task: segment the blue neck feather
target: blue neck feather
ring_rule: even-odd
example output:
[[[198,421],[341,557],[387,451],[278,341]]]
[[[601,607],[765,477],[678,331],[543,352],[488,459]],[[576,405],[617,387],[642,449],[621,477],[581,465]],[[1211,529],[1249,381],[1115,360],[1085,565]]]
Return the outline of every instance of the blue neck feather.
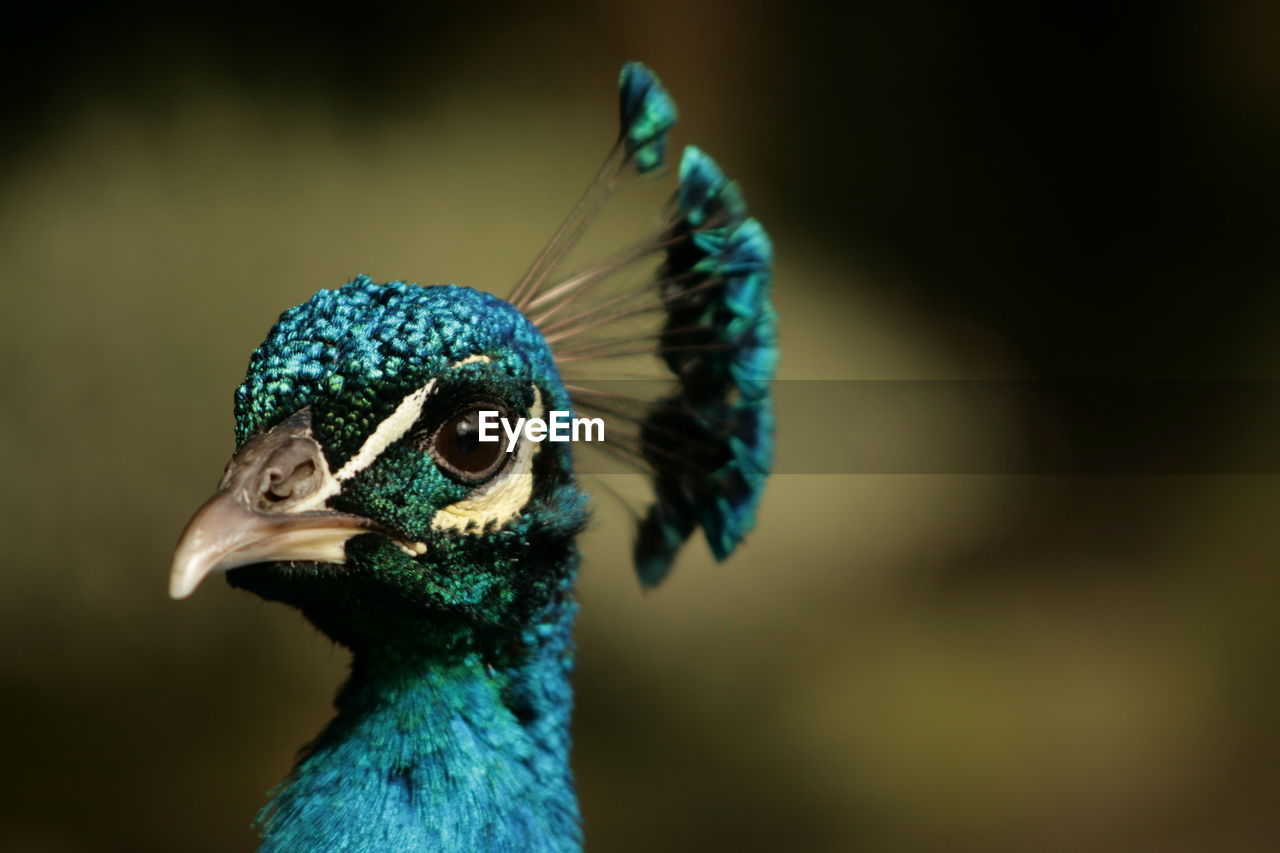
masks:
[[[493,670],[478,654],[434,658],[389,650],[356,652],[350,678],[337,697],[338,715],[320,735],[259,817],[263,835],[262,851],[510,851],[575,851],[581,848],[578,810],[568,760],[572,654],[571,627],[577,604],[568,599],[553,605],[524,632],[527,654],[515,665]]]

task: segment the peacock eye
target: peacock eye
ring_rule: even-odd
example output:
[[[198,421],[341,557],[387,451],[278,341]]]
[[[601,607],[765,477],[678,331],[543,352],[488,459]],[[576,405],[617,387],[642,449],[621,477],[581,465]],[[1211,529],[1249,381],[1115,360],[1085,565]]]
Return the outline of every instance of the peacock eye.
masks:
[[[503,441],[480,441],[480,411],[497,411],[500,418],[506,418],[507,412],[491,403],[464,408],[444,420],[431,438],[429,449],[434,460],[449,473],[462,480],[471,483],[478,483],[488,479],[501,469],[511,454],[505,453]]]

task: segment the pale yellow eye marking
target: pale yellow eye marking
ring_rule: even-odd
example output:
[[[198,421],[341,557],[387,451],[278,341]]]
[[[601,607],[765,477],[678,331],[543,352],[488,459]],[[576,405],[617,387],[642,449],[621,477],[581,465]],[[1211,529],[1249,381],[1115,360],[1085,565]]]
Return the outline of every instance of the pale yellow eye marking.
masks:
[[[516,457],[499,476],[465,498],[436,511],[430,525],[437,530],[450,530],[467,534],[478,534],[487,529],[500,527],[517,516],[531,497],[533,486],[532,463],[541,443],[524,440],[515,451]],[[534,386],[534,400],[529,417],[541,417],[544,411],[539,390]]]

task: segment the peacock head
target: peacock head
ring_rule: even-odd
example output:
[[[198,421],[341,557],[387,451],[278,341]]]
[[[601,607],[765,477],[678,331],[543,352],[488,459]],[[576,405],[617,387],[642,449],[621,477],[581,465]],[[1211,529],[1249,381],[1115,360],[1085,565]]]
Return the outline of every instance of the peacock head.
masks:
[[[584,498],[574,484],[570,454],[562,443],[478,441],[479,412],[489,410],[512,420],[570,406],[544,336],[516,309],[495,296],[463,287],[377,284],[363,276],[337,290],[324,290],[284,314],[252,356],[245,381],[235,393],[237,448],[216,493],[192,519],[176,553],[170,594],[184,598],[211,572],[228,571],[231,584],[299,607],[330,636],[345,644],[418,641],[437,647],[468,647],[480,634],[508,631],[569,592],[573,539],[585,520]]]
[[[709,156],[690,145],[679,160],[679,183],[656,234],[600,263],[560,277],[568,252],[627,174],[646,176],[662,168],[676,108],[651,70],[629,62],[619,75],[619,136],[589,190],[506,300],[458,286],[379,285],[363,277],[287,311],[252,357],[245,382],[236,392],[237,450],[214,497],[197,512],[179,542],[171,577],[171,595],[184,598],[211,572],[227,570],[231,584],[299,607],[326,634],[352,648],[412,644],[466,651],[516,648],[566,628],[576,557],[574,539],[586,521],[585,497],[575,484],[568,444],[479,442],[479,412],[494,411],[508,420],[576,409],[611,419],[609,453],[647,476],[654,498],[638,516],[633,559],[642,584],[658,584],[699,526],[715,558],[726,559],[750,531],[772,459],[773,416],[769,389],[777,357],[776,318],[770,299],[772,245],[734,183]],[[561,381],[559,368],[589,362],[635,365],[637,358],[663,376],[665,391],[643,398]],[[637,286],[630,273],[657,261]]]

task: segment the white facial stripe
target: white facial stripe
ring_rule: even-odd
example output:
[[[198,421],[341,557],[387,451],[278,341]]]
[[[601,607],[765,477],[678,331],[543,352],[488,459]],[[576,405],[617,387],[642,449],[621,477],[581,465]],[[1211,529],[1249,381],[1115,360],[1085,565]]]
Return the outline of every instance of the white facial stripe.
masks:
[[[437,380],[433,378],[422,387],[405,397],[392,414],[379,424],[372,434],[367,438],[359,450],[334,476],[339,483],[350,479],[373,463],[391,444],[404,436],[421,415],[423,407]]]
[[[405,398],[388,418],[384,420],[366,440],[358,452],[335,475],[336,481],[343,482],[350,479],[373,463],[387,447],[404,436],[421,415],[423,407],[437,380],[433,379]],[[487,355],[475,354],[451,364],[449,369],[454,369],[470,363],[489,363],[493,360]]]
[[[405,397],[392,414],[380,424],[366,440],[358,452],[335,475],[330,472],[326,458],[320,453],[322,485],[303,501],[296,503],[291,511],[302,512],[323,509],[330,498],[340,493],[343,482],[354,476],[369,465],[393,442],[403,437],[416,421],[436,381],[432,379],[423,386]]]
[[[480,354],[476,354],[456,362],[450,365],[450,369],[455,369],[462,366],[473,363],[491,363],[492,359],[488,356]]]
[[[500,527],[518,515],[531,496],[533,487],[532,460],[541,447],[538,442],[525,441],[515,452],[516,457],[501,475],[464,499],[442,508],[433,515],[431,525],[435,530],[452,530],[462,533],[477,534],[491,527]],[[540,393],[535,386],[533,405],[529,417],[542,417],[543,409]]]
[[[404,437],[420,416],[437,380],[433,378],[423,386],[405,397],[390,416],[380,423],[354,456],[349,459],[336,474],[330,474],[325,456],[321,456],[323,484],[303,502],[295,504],[294,512],[310,511],[323,508],[329,499],[340,493],[343,483],[367,468],[394,442]],[[470,363],[492,363],[490,356],[476,354],[449,365],[452,370]],[[511,467],[511,472],[519,469],[522,461],[519,455]],[[512,517],[529,497],[527,493],[519,505],[507,518]],[[468,502],[462,501],[438,512],[444,512]],[[541,415],[540,396],[535,402]],[[483,492],[487,492],[497,483],[491,483]],[[482,495],[476,494],[470,500],[478,500]],[[531,458],[524,460],[526,470]],[[531,494],[531,476],[528,490]]]

